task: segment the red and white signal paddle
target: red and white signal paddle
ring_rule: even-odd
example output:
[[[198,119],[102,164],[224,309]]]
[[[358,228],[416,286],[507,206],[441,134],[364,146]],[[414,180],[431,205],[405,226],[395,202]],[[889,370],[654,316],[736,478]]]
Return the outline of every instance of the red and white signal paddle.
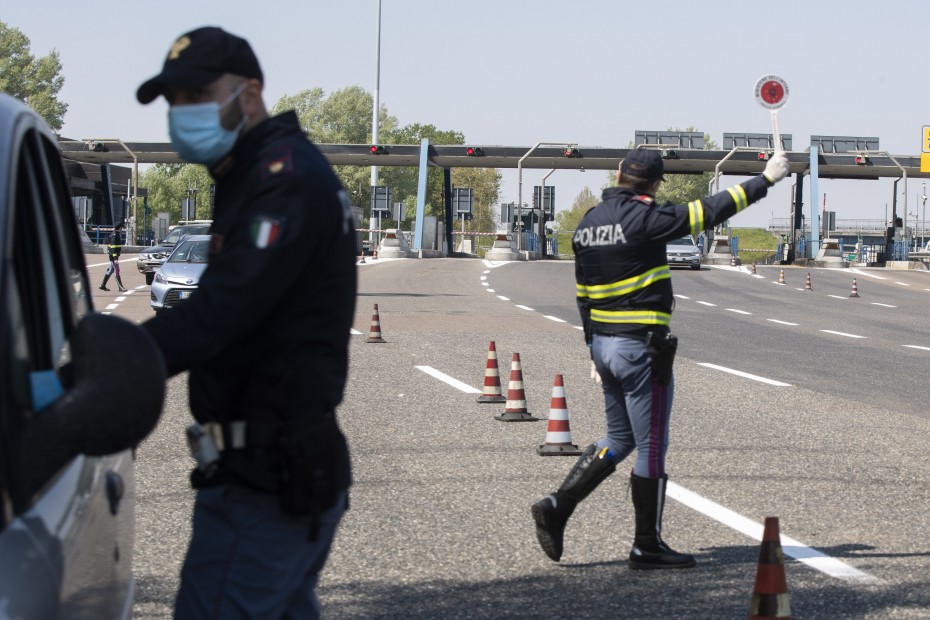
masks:
[[[772,122],[774,147],[776,153],[783,150],[777,115],[779,109],[786,103],[789,93],[787,83],[780,77],[773,75],[767,75],[760,78],[755,85],[755,97],[759,104],[770,110]]]

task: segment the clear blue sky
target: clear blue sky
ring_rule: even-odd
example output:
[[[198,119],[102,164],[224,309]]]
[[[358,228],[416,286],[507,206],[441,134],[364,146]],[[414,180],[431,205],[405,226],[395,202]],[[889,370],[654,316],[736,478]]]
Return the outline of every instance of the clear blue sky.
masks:
[[[752,89],[758,77],[773,72],[788,81],[791,97],[779,116],[781,131],[792,134],[795,151],[808,147],[810,134],[879,136],[882,149],[905,156],[920,153],[922,125],[930,124],[926,6],[923,1],[785,0],[778,2],[727,1],[511,0],[382,0],[381,101],[402,124],[418,122],[463,132],[470,144],[532,145],[540,141],[570,141],[585,146],[625,147],[637,131],[696,126],[721,144],[723,132],[771,132],[770,115],[754,101]],[[66,80],[61,96],[69,105],[62,134],[74,138],[119,138],[129,141],[168,141],[164,101],[141,107],[133,96],[139,84],[159,70],[169,45],[179,34],[202,25],[219,25],[250,40],[264,68],[268,106],[282,95],[317,86],[329,91],[355,84],[373,91],[375,78],[376,0],[256,2],[201,0],[163,0],[159,3],[32,0],[6,3],[1,20],[22,30],[31,40],[34,55],[59,50]],[[842,218],[884,218],[892,199],[892,181],[821,181],[819,202]],[[766,226],[770,217],[788,217],[791,184],[785,181],[762,202],[730,221],[735,226]],[[557,187],[557,207],[566,209],[585,184],[598,194],[607,177],[603,171],[558,171],[547,180]],[[516,201],[517,171],[504,171],[503,200]],[[524,173],[524,199],[546,171]],[[923,181],[909,181],[909,208],[914,211]]]

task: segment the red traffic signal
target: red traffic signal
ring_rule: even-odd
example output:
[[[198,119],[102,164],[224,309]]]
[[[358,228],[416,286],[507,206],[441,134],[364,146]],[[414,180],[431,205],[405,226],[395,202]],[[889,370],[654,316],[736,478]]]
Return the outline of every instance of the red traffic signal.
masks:
[[[579,149],[571,147],[567,147],[564,152],[565,157],[572,158],[582,157]]]
[[[856,165],[866,165],[870,164],[870,160],[868,156],[864,155],[858,155],[855,157],[855,161]]]
[[[761,161],[768,161],[770,158],[770,154],[767,152],[759,152],[757,155],[758,160]]]
[[[370,153],[374,155],[382,155],[387,153],[387,149],[382,145],[370,145]]]
[[[466,148],[466,154],[469,156],[483,156],[484,152],[483,148],[479,147],[474,147],[470,146]]]

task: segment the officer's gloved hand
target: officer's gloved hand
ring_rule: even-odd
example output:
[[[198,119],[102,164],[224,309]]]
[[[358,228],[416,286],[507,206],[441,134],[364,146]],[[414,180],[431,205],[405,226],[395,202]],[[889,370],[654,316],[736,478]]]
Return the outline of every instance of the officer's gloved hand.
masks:
[[[767,163],[763,172],[763,175],[770,185],[773,185],[786,177],[789,171],[787,153],[783,151],[776,151]]]

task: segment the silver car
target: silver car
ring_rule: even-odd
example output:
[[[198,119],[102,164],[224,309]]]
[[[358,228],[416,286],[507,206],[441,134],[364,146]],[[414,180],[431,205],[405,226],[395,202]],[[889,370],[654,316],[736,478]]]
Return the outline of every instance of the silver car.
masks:
[[[168,309],[189,298],[197,288],[200,278],[207,266],[211,235],[190,235],[180,241],[165,262],[155,272],[154,280],[151,286],[150,305],[156,313]]]
[[[695,271],[701,269],[701,252],[691,235],[667,241],[667,260],[670,267],[681,266],[688,266]]]

